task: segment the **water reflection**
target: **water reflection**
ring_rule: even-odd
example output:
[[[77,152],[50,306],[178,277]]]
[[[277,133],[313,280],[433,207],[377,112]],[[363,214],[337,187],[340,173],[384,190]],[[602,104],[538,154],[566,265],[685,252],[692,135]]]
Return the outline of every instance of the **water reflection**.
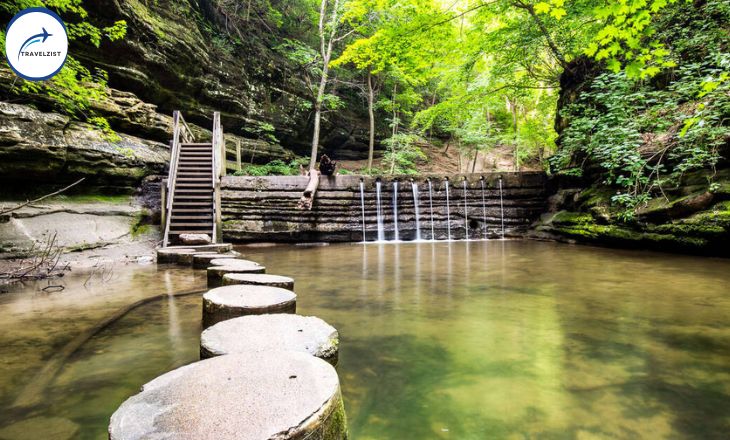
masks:
[[[568,246],[555,243],[495,241],[347,245],[307,248],[240,248],[246,257],[264,263],[270,272],[295,276],[300,314],[320,315],[340,330],[342,344],[339,369],[353,439],[457,438],[462,439],[543,437],[548,438],[724,438],[730,427],[730,330],[726,324],[730,311],[730,261]],[[67,361],[43,397],[45,404],[23,411],[0,411],[0,439],[21,431],[37,435],[23,423],[78,431],[75,435],[90,438],[103,437],[110,412],[143,383],[169,369],[197,359],[200,311],[199,297],[187,297],[148,304],[98,334]],[[172,289],[205,281],[201,275],[141,272],[115,282],[109,292],[71,293],[66,299],[39,297],[33,292],[18,292],[15,297],[0,297],[0,313],[9,318],[2,324],[5,360],[0,383],[5,403],[15,395],[26,376],[19,366],[24,361],[34,371],[50,353],[109,307],[106,303],[127,301],[157,288]],[[45,348],[35,353],[36,340]],[[131,282],[141,291],[125,288]]]

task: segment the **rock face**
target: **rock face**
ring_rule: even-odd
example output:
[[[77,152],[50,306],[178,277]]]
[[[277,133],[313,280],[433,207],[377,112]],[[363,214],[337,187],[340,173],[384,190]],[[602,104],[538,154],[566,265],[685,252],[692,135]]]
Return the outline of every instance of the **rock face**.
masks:
[[[173,370],[144,385],[141,392],[125,401],[111,417],[108,436],[112,440],[131,440],[151,438],[198,439],[223,440],[231,439],[250,440],[277,439],[341,440],[347,438],[346,419],[337,374],[330,364],[306,353],[290,352],[265,352],[215,357]]]
[[[169,154],[168,147],[164,144],[122,134],[119,142],[108,141],[102,131],[89,125],[70,121],[68,117],[54,113],[45,113],[26,106],[0,102],[0,178],[6,186],[25,185],[29,180],[38,183],[63,183],[86,177],[92,184],[118,191],[122,188],[135,186],[146,175],[160,173],[165,169]]]
[[[715,183],[711,186],[706,172],[688,173],[679,187],[665,190],[667,198],[661,197],[654,198],[645,206],[638,210],[636,220],[628,222],[620,221],[609,200],[614,193],[611,189],[597,185],[585,187],[567,182],[556,182],[556,193],[550,197],[549,209],[536,224],[531,236],[538,238],[590,243],[617,247],[646,248],[668,251],[708,254],[722,256],[730,256],[730,168],[724,168],[712,173]]]
[[[221,111],[225,132],[239,134],[249,139],[259,139],[261,128],[268,124],[274,127],[274,134],[288,149],[306,153],[310,139],[310,95],[300,69],[275,49],[291,36],[285,29],[269,25],[263,17],[244,24],[232,22],[233,6],[211,0],[184,2],[173,0],[158,0],[154,2],[102,0],[83,4],[93,19],[105,24],[124,19],[128,25],[127,38],[113,43],[103,43],[101,50],[77,42],[74,49],[87,64],[98,66],[109,72],[109,87],[133,93],[146,102],[157,104],[159,112],[167,115],[176,109],[184,110],[187,121],[209,128],[213,111]],[[329,114],[323,125],[323,146],[336,149],[356,136],[362,141],[367,139],[360,134],[367,125],[365,114],[358,114],[348,110]],[[257,155],[265,156],[268,142],[259,142]],[[222,44],[213,44],[226,34],[231,37]],[[238,37],[238,30],[245,33],[246,37]]]
[[[201,358],[206,358],[231,354],[242,354],[260,351],[285,350],[291,350],[307,353],[327,361],[335,365],[337,358],[339,346],[339,336],[337,330],[318,317],[289,314],[268,314],[256,316],[245,316],[224,321],[206,329],[201,336]]]
[[[227,177],[222,180],[223,237],[227,241],[362,241],[363,216],[360,191],[360,176],[321,177],[312,211],[302,211],[296,206],[309,178],[300,176],[278,177]],[[465,223],[471,238],[501,237],[503,205],[506,236],[520,236],[526,233],[530,225],[545,209],[547,197],[547,179],[544,173],[493,173],[484,175],[484,193],[479,175],[468,175],[466,196],[467,214],[465,218],[463,175],[449,175],[450,194],[448,216],[444,176],[432,176],[432,200],[429,199],[427,176],[418,176],[418,209],[422,238],[431,239],[431,206],[433,206],[433,225],[436,238],[445,239],[448,235],[448,219],[451,223],[451,238],[457,239],[465,238]],[[393,182],[398,178],[398,230],[400,239],[410,240],[415,238],[416,220],[412,185],[408,177],[388,177],[381,180],[381,206],[386,239],[394,238]],[[368,177],[363,180],[366,237],[370,241],[377,239],[377,206],[376,179]],[[499,184],[500,176],[502,180],[501,202]]]

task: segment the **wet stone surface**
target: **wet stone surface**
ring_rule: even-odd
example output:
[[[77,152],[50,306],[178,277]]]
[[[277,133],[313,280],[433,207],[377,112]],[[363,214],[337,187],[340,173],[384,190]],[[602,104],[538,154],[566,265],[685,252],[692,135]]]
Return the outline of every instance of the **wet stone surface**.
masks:
[[[205,330],[201,336],[201,358],[205,358],[230,354],[247,353],[270,350],[290,350],[304,352],[336,364],[339,347],[339,335],[336,329],[318,317],[289,314],[268,314],[255,316],[245,316],[220,322]]]
[[[254,274],[234,273],[224,274],[222,281],[222,285],[260,285],[284,288],[290,290],[294,290],[294,279],[289,277],[279,275],[267,274]]]
[[[288,351],[214,357],[182,367],[165,374],[144,385],[141,392],[125,401],[111,417],[108,437],[113,440],[125,440],[159,438],[224,440],[229,439],[257,440],[268,439],[291,439],[330,440],[347,438],[345,417],[337,373],[330,364],[308,354]]]
[[[203,327],[206,328],[225,320],[248,315],[258,315],[274,313],[296,313],[296,294],[289,290],[275,287],[247,285],[232,285],[212,289],[203,295]]]

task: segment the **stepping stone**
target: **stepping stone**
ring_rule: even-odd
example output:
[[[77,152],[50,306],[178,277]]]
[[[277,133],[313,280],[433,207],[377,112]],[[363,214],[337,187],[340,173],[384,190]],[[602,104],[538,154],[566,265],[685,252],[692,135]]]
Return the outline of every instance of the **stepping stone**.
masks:
[[[296,313],[296,294],[289,290],[276,287],[260,286],[231,285],[212,289],[203,295],[203,328],[207,328],[219,322],[242,316],[275,313]]]
[[[284,288],[290,290],[294,290],[294,279],[289,277],[277,275],[263,274],[237,273],[228,273],[223,276],[222,281],[222,285],[260,285]]]
[[[217,260],[222,260],[227,263],[231,259],[236,259],[240,256],[237,254],[229,254],[209,253],[204,253],[194,254],[193,259],[193,269],[205,269],[208,267],[213,266],[210,261]],[[221,265],[220,263],[215,265]]]
[[[275,439],[279,440],[296,439],[343,440],[347,438],[346,419],[337,373],[331,365],[321,359],[299,352],[278,352],[274,351],[214,357],[173,370],[145,384],[140,392],[126,400],[111,417],[109,428],[109,440],[166,439],[206,439],[227,440],[231,439],[256,440]]]
[[[157,250],[157,263],[160,264],[179,263],[180,259],[187,255],[191,256],[196,253],[201,253],[193,248],[162,248]]]
[[[339,344],[339,336],[337,330],[321,319],[316,317],[291,314],[269,314],[254,316],[245,316],[220,322],[208,328],[202,332],[200,354],[202,359],[229,354],[249,353],[258,351],[289,350],[304,352],[325,360],[336,366]]]
[[[258,274],[265,273],[265,267],[253,262],[246,260],[219,259],[211,261],[211,265],[207,270],[207,283],[208,287],[218,287],[222,285],[222,279],[225,274],[232,273],[253,273]]]
[[[211,251],[201,252],[197,251],[194,253],[187,253],[179,255],[177,263],[180,265],[193,266],[194,257],[197,255],[208,255],[215,259],[221,255],[217,252]]]

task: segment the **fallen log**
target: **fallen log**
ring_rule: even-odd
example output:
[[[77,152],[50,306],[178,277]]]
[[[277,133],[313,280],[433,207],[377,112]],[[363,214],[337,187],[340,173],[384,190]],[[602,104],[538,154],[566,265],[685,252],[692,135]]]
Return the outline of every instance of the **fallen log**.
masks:
[[[319,183],[320,171],[312,169],[308,173],[310,178],[308,184],[305,189],[300,199],[298,204],[298,208],[302,210],[311,210],[313,205],[314,197],[318,187]]]

